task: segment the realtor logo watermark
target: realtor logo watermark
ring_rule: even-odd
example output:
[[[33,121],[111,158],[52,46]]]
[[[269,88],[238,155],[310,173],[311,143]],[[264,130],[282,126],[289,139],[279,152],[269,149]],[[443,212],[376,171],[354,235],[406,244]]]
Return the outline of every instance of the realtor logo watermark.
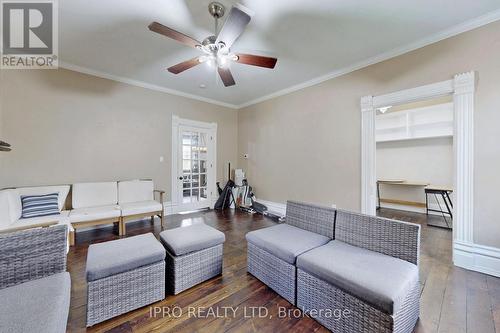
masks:
[[[0,0],[1,13],[0,16],[2,20],[1,47],[1,63],[0,67],[3,69],[56,69],[58,66],[58,21],[57,0],[20,1],[6,0]]]

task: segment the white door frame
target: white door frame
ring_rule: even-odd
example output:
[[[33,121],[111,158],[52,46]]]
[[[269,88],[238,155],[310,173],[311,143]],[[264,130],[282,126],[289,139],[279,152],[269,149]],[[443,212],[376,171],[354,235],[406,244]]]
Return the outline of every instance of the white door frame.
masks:
[[[453,261],[455,265],[471,269],[471,256],[468,250],[474,246],[473,229],[474,143],[474,100],[476,81],[474,71],[455,75],[454,79],[378,96],[366,96],[361,98],[361,109],[362,119],[361,123],[362,141],[361,158],[362,168],[361,209],[364,214],[376,215],[376,148],[375,123],[376,109],[385,106],[402,104],[449,95],[453,95],[454,113],[454,195],[455,199],[453,229]]]
[[[179,126],[187,126],[204,130],[208,130],[212,139],[208,141],[209,148],[208,151],[208,179],[212,181],[207,181],[207,200],[211,208],[213,208],[213,202],[217,199],[215,182],[216,180],[216,172],[217,168],[216,164],[217,158],[217,123],[210,123],[181,118],[175,115],[172,115],[172,142],[171,153],[172,157],[171,161],[172,165],[171,180],[171,187],[172,213],[176,213],[180,212],[181,203],[179,201],[179,188],[178,184],[179,180],[180,172],[178,165]]]

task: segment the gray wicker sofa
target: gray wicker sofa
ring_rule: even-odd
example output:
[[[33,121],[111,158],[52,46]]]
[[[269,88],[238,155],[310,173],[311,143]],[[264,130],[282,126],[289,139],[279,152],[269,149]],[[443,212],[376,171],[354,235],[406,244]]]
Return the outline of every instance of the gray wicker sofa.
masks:
[[[419,274],[418,270],[420,229],[418,225],[344,211],[293,202],[287,202],[287,220],[290,224],[288,214],[291,213],[291,223],[296,223],[298,216],[301,221],[323,226],[328,225],[333,213],[334,217],[332,240],[303,252],[297,255],[295,262],[286,272],[278,276],[274,267],[280,254],[270,246],[262,247],[262,238],[274,234],[277,226],[259,230],[248,234],[248,271],[283,296],[281,292],[283,276],[289,274],[288,282],[291,288],[295,284],[296,298],[286,298],[330,330],[338,332],[412,332],[419,315]],[[289,239],[290,243],[301,242],[299,238]],[[283,246],[280,239],[275,247]],[[319,216],[323,216],[323,221],[319,221]],[[301,215],[296,210],[302,210]]]
[[[49,333],[66,332],[67,321],[70,303],[70,295],[71,285],[70,276],[66,269],[67,225],[57,225],[57,226],[33,229],[0,235],[0,332],[30,332]]]
[[[296,305],[296,260],[298,256],[310,250],[326,244],[333,239],[333,235],[336,209],[296,202],[288,201],[286,208],[286,223],[267,228],[254,231],[247,233],[246,238],[248,242],[248,271],[291,303]]]

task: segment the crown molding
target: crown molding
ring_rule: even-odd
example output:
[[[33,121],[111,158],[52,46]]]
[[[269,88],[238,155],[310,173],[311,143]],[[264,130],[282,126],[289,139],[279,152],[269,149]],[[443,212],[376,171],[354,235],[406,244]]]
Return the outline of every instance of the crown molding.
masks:
[[[172,89],[167,88],[160,86],[133,79],[112,74],[102,71],[92,69],[76,65],[66,62],[60,61],[58,67],[73,71],[98,77],[115,81],[147,89],[187,98],[220,106],[233,109],[238,109],[238,105],[231,104],[216,100]]]
[[[347,67],[333,71],[325,75],[313,79],[258,98],[241,104],[237,106],[240,109],[297,91],[309,87],[316,85],[334,78],[339,77],[369,66],[410,52],[460,34],[483,26],[494,22],[500,20],[500,10],[497,10],[460,24],[409,44],[392,50],[362,61]]]
[[[457,35],[483,26],[496,21],[500,20],[500,10],[497,10],[460,24],[420,40],[367,59],[341,69],[336,70],[307,81],[275,92],[249,101],[238,105],[228,103],[160,86],[133,79],[120,76],[76,65],[66,62],[60,62],[59,67],[78,72],[103,78],[147,89],[166,93],[208,103],[233,109],[240,109],[301,90],[350,73],[369,66],[404,54]]]

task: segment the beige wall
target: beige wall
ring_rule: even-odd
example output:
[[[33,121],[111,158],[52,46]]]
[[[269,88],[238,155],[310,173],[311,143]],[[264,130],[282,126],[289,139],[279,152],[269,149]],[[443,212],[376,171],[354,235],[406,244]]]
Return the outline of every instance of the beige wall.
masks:
[[[62,69],[57,70],[18,70],[2,71],[1,87],[3,94],[0,105],[3,112],[2,122],[3,126],[2,137],[14,146],[13,152],[3,155],[3,169],[0,187],[30,185],[145,178],[153,178],[159,188],[166,189],[170,201],[171,179],[171,125],[172,113],[184,118],[218,123],[217,178],[222,180],[226,161],[237,162],[237,111],[226,108],[82,74]],[[164,156],[164,162],[160,163],[160,156]]]
[[[453,137],[446,137],[444,138],[429,138],[425,139],[382,142],[377,143],[376,154],[377,179],[401,179],[426,183],[438,186],[444,186],[453,188]],[[386,185],[381,185],[380,192],[381,198],[392,199],[424,203],[425,201],[425,193],[422,187]],[[430,202],[435,202],[435,198],[430,198]],[[384,207],[384,202],[380,204]]]
[[[475,145],[474,238],[477,243],[500,247],[500,216],[498,212],[500,197],[497,192],[500,187],[500,66],[500,21],[395,58],[294,93],[257,104],[241,110],[238,115],[238,132],[239,166],[245,170],[257,196],[267,200],[283,202],[289,198],[330,204],[335,203],[341,208],[360,209],[360,97],[367,95],[377,95],[450,79],[457,73],[473,70],[477,71],[479,78],[476,99],[475,134]],[[244,152],[250,153],[248,161],[242,158]]]

